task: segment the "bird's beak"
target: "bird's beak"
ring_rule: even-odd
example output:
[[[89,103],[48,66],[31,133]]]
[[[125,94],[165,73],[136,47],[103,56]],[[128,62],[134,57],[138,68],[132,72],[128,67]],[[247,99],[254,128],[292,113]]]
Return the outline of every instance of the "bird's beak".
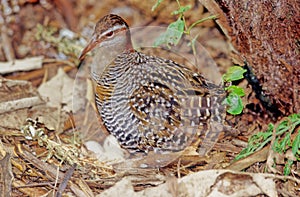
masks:
[[[79,55],[79,60],[82,61],[85,57],[87,53],[93,49],[94,49],[98,42],[97,41],[95,36],[94,35],[88,44],[83,50],[80,56]]]

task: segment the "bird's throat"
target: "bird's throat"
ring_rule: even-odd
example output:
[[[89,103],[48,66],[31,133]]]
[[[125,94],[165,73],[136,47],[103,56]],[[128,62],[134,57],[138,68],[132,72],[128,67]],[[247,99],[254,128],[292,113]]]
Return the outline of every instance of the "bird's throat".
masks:
[[[112,44],[100,47],[95,49],[93,55],[93,60],[91,65],[91,69],[92,73],[97,73],[98,75],[102,73],[107,65],[111,64],[115,59],[117,56],[125,52],[133,52],[134,50],[132,46],[130,38],[126,37],[126,40],[123,36],[123,38]]]

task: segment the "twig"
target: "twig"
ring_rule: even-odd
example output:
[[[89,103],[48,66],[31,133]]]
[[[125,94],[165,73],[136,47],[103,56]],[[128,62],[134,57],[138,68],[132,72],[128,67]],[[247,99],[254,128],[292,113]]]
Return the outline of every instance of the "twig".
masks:
[[[51,182],[47,182],[37,183],[29,184],[17,186],[14,188],[28,188],[39,187],[48,186],[53,188],[53,186],[54,182],[49,181]]]
[[[72,176],[77,165],[75,163],[65,174],[65,175],[60,185],[59,186],[56,196],[57,197],[61,197],[64,190],[66,189],[68,182]]]
[[[42,171],[44,171],[48,179],[52,180],[50,181],[55,181],[56,176],[57,178],[57,173],[55,168],[51,165],[44,162],[43,162],[27,151],[25,150],[23,150],[21,154],[21,152],[18,154],[26,160],[33,164],[34,166]],[[60,181],[63,180],[64,174],[63,172],[59,172],[58,177],[58,182],[62,182]]]
[[[26,58],[24,59],[12,61],[6,62],[0,62],[0,74],[5,74],[14,72],[19,71],[25,71],[42,68],[43,58],[42,56],[38,56],[36,57]]]
[[[39,96],[35,96],[33,97],[23,98],[0,103],[0,114],[8,112],[13,111],[20,109],[27,108],[38,105],[44,103],[44,102]]]
[[[9,153],[5,153],[7,154],[0,160],[0,168],[1,172],[0,181],[2,184],[0,184],[0,192],[1,196],[10,196],[11,188],[13,177],[11,161],[11,156]]]

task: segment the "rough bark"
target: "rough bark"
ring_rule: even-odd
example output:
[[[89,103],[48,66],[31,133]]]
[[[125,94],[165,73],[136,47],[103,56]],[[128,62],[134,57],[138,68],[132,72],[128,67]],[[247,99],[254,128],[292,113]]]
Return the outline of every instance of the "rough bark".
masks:
[[[207,8],[207,9],[220,17],[219,23],[224,32],[231,40],[234,47],[238,52],[239,57],[243,60],[248,62],[262,87],[262,93],[267,99],[267,105],[272,105],[284,115],[300,112],[300,60],[299,56],[300,42],[300,0],[258,0],[254,1],[244,0],[215,0],[217,1],[200,0]]]

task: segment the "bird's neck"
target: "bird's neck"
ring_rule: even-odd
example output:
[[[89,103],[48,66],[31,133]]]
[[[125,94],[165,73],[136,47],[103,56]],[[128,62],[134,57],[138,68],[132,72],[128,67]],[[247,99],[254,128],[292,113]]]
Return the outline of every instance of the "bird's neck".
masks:
[[[104,70],[107,65],[111,64],[114,59],[119,55],[125,52],[132,52],[136,51],[133,48],[130,35],[130,31],[126,32],[126,36],[120,36],[115,38],[115,40],[112,44],[98,48],[95,51],[93,55],[93,61],[91,65],[91,69],[92,73],[94,73],[101,74]]]
[[[125,50],[129,51],[134,52],[134,50],[132,44],[130,31],[128,30],[126,33],[126,43]]]

